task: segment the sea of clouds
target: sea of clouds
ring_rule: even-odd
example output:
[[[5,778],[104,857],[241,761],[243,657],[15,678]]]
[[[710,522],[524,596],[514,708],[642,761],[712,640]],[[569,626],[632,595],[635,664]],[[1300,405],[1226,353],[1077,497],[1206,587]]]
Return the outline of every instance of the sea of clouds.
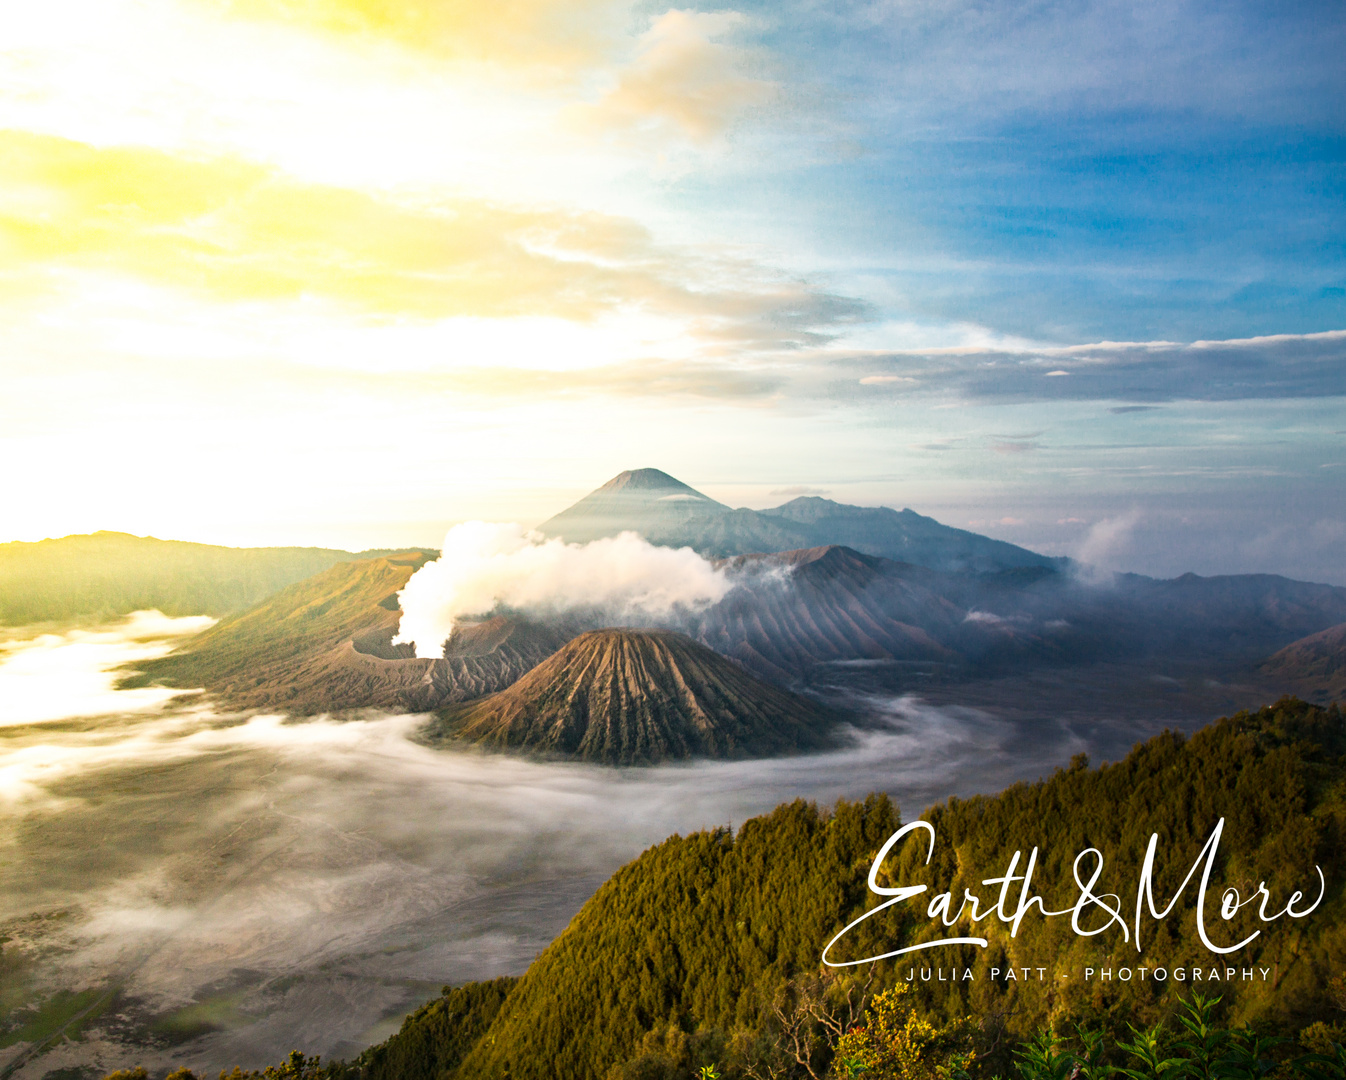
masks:
[[[307,719],[224,713],[200,695],[114,689],[118,665],[159,654],[206,623],[142,613],[114,625],[8,640],[0,653],[0,695],[25,687],[0,735],[0,933],[13,937],[6,950],[33,960],[27,986],[32,1001],[61,990],[116,985],[131,1020],[169,1016],[186,1006],[226,1002],[217,1030],[162,1051],[133,1046],[106,1032],[54,1050],[19,1073],[34,1076],[96,1056],[97,1067],[186,1063],[205,1071],[275,1062],[292,1048],[347,1057],[392,1031],[402,1014],[446,984],[522,971],[614,869],[672,833],[731,824],[801,796],[824,803],[886,790],[910,817],[936,799],[991,790],[1048,772],[1089,744],[1082,734],[1056,721],[1009,721],[978,709],[930,707],[913,698],[871,699],[872,724],[835,752],[758,761],[701,762],[623,769],[430,748],[415,738],[425,717],[375,714]]]

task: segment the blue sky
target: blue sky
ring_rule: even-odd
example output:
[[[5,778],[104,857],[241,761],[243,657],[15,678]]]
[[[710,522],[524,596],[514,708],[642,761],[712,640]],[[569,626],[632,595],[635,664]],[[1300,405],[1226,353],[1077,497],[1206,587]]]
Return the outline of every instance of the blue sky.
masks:
[[[1090,4],[918,4],[764,5],[753,11],[775,70],[787,70],[796,102],[770,168],[731,174],[713,197],[733,220],[759,215],[789,223],[790,241],[884,282],[905,301],[894,309],[920,321],[978,323],[1006,333],[1055,342],[1220,338],[1331,330],[1346,326],[1346,171],[1346,37],[1340,5]],[[692,206],[709,193],[692,178],[687,185]]]
[[[40,468],[22,473],[0,520],[4,540],[107,528],[229,543],[427,544],[467,517],[538,522],[623,468],[655,465],[730,503],[762,507],[801,487],[844,501],[904,506],[1036,548],[1150,573],[1265,571],[1346,582],[1346,14],[1339,4],[893,2],[732,4],[685,9],[628,0],[509,0],[491,9],[382,0],[59,0],[0,18],[0,263],[0,449]]]

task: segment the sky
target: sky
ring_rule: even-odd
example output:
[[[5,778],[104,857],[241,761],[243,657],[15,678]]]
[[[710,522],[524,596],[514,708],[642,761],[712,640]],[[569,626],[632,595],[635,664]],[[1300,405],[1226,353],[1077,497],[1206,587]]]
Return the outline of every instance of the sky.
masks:
[[[625,468],[658,467],[729,504],[765,508],[799,494],[902,507],[1046,552],[1153,574],[1269,571],[1346,585],[1346,64],[1346,13],[1337,2],[791,0],[686,8],[614,0],[52,0],[0,9],[0,448],[7,463],[0,542],[106,529],[227,544],[318,544],[352,548],[437,543],[451,523],[475,518],[536,524]]]

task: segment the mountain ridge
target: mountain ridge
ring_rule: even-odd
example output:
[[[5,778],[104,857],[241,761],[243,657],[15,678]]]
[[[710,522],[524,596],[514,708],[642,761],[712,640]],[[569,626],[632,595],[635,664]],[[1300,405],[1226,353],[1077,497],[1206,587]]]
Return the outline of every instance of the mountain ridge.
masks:
[[[1262,666],[1263,673],[1290,681],[1303,696],[1324,700],[1346,699],[1346,621],[1290,643],[1267,659]]]
[[[662,471],[650,468],[625,471],[536,527],[541,534],[581,543],[632,530],[656,545],[691,548],[712,559],[842,544],[860,552],[938,569],[979,573],[1026,567],[1057,570],[1067,563],[1005,542],[946,525],[908,509],[852,506],[813,496],[800,497],[774,508],[760,511],[726,506]]]
[[[1090,587],[1049,571],[1026,567],[990,575],[953,574],[831,546],[787,552],[737,556],[717,563],[733,575],[733,588],[720,602],[672,626],[777,687],[833,686],[849,664],[876,664],[867,680],[887,670],[885,686],[904,693],[936,675],[943,681],[1105,661],[1140,664],[1176,658],[1250,671],[1278,649],[1346,620],[1346,589],[1296,582],[1271,575],[1158,580],[1126,575],[1111,587]],[[502,691],[592,624],[533,622],[516,612],[494,611],[458,624],[441,658],[417,660],[411,647],[390,644],[400,617],[396,596],[424,554],[339,564],[223,621],[164,658],[140,662],[124,685],[203,687],[236,708],[281,708],[301,715],[362,706],[426,711]],[[1265,693],[1284,693],[1301,684],[1267,668]]]
[[[0,625],[21,625],[80,617],[107,617],[153,608],[171,616],[207,615],[222,616],[245,609],[279,590],[336,564],[395,553],[389,550],[358,553],[318,547],[237,548],[158,538],[106,530],[32,542],[18,541],[0,544]]]

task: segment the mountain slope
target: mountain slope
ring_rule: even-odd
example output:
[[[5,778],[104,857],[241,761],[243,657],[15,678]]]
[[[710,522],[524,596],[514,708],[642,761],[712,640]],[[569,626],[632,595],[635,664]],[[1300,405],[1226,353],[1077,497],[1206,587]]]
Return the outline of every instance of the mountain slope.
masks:
[[[817,664],[880,659],[956,661],[959,657],[950,644],[959,637],[965,613],[930,587],[931,575],[916,568],[862,555],[846,547],[834,546],[760,556],[743,556],[727,562],[739,583],[728,596],[697,618],[693,635],[704,644],[736,660],[761,677],[780,682],[795,681]]]
[[[1319,632],[1297,640],[1274,654],[1262,666],[1262,671],[1267,675],[1282,679],[1295,686],[1301,695],[1322,700],[1346,700],[1346,622]]]
[[[409,647],[390,644],[400,617],[396,594],[428,556],[421,553],[339,564],[281,592],[244,613],[222,621],[171,655],[137,664],[138,674],[123,681],[126,686],[149,684],[207,689],[235,708],[273,708],[301,714],[365,707],[425,711],[449,702],[478,697],[505,687],[554,651],[565,639],[565,635],[503,618],[463,626],[446,645],[445,659],[416,659]]]
[[[1085,585],[1065,575],[1049,575],[1027,583],[988,577],[952,582],[951,600],[971,611],[1045,628],[1056,624],[1073,657],[1182,657],[1217,659],[1242,665],[1257,665],[1270,653],[1298,639],[1346,620],[1346,588],[1298,581],[1274,575],[1235,575],[1204,577],[1189,573],[1173,579],[1157,579],[1127,574],[1101,586]]]
[[[1173,645],[1197,646],[1254,661],[1273,649],[1346,620],[1346,588],[1294,580],[1271,574],[1224,575],[1205,577],[1190,573],[1168,581],[1142,578],[1118,591],[1134,596],[1154,626],[1168,630]]]
[[[948,928],[927,917],[926,897],[860,924],[838,947],[840,958],[868,956],[903,945],[958,935],[985,937],[988,949],[945,946],[872,966],[876,989],[904,979],[909,966],[974,971],[974,978],[917,980],[909,990],[922,1014],[936,1023],[966,1015],[982,1020],[987,1042],[1023,1037],[1050,1022],[1063,1028],[1149,1026],[1164,1017],[1181,985],[1141,979],[1085,982],[1083,969],[1163,969],[1267,968],[1274,980],[1219,979],[1228,1025],[1263,1021],[1285,1035],[1335,1013],[1326,987],[1346,948],[1344,879],[1346,819],[1339,788],[1346,776],[1346,730],[1341,713],[1288,700],[1217,722],[1186,740],[1170,731],[1136,747],[1123,761],[1093,770],[1080,761],[1035,784],[1017,784],[998,795],[950,800],[919,815],[937,830],[933,860],[921,841],[897,848],[887,866],[887,883],[928,883],[957,897],[965,887],[992,904],[996,893],[981,880],[1009,865],[1012,852],[1039,847],[1031,894],[1066,916],[1047,919],[1031,909],[1022,924],[960,912]],[[488,1024],[450,1027],[438,1056],[425,1047],[445,1011],[424,1010],[387,1043],[362,1057],[366,1080],[536,1080],[679,1075],[666,1072],[616,1071],[639,1056],[648,1031],[707,1038],[724,1075],[789,1075],[790,1043],[779,1022],[818,971],[822,949],[839,929],[875,904],[865,879],[876,851],[899,824],[889,799],[872,795],[863,803],[841,803],[831,814],[801,800],[744,823],[735,835],[725,828],[669,838],[615,873],[510,990]],[[1076,854],[1094,846],[1106,857],[1099,891],[1134,895],[1151,833],[1162,837],[1155,868],[1161,903],[1175,899],[1168,918],[1144,921],[1143,953],[1131,936],[1087,913],[1088,937],[1073,932],[1069,912],[1079,891],[1071,875]],[[1315,864],[1324,870],[1328,895],[1310,918],[1262,923],[1251,909],[1224,921],[1217,913],[1225,884],[1265,881],[1279,908],[1295,888],[1317,894]],[[1206,900],[1205,927],[1216,943],[1240,941],[1255,929],[1261,933],[1233,956],[1212,956],[1197,936],[1194,888],[1177,889],[1220,819],[1224,839]],[[393,1070],[383,1062],[411,1062],[413,1053],[439,1071]],[[991,979],[990,966],[1027,971],[1012,981]],[[463,989],[447,993],[446,1006],[472,996]],[[481,1033],[460,1061],[463,1035]],[[1049,974],[1042,983],[1027,974],[1040,967]],[[825,1049],[813,1061],[828,1075]]]
[[[171,686],[204,687],[240,707],[302,707],[318,687],[335,708],[351,696],[351,672],[342,675],[342,654],[353,654],[352,637],[395,628],[399,617],[395,596],[425,557],[420,555],[339,564],[290,587],[239,615],[224,619],[171,655],[137,664],[141,676],[127,684],[151,681]],[[403,671],[415,672],[414,683],[430,663],[413,661]],[[374,702],[361,700],[360,704],[383,704],[386,693],[376,693]]]
[[[444,736],[495,747],[529,750],[615,764],[653,763],[671,758],[765,756],[823,747],[838,717],[812,702],[757,680],[729,661],[683,635],[668,631],[607,630],[579,635],[507,689],[478,702],[444,711],[438,731]]]
[[[766,518],[795,526],[813,545],[838,544],[847,546],[862,553],[944,570],[984,573],[1023,567],[1055,568],[1065,563],[1017,546],[946,525],[908,509],[851,506],[820,497],[805,496],[759,514]]]
[[[1021,567],[1056,568],[1061,562],[1010,544],[944,525],[911,511],[850,506],[819,498],[800,498],[768,511],[733,509],[710,498],[656,468],[624,472],[538,527],[545,535],[561,537],[569,542],[585,542],[631,529],[657,545],[692,548],[713,559],[842,544],[867,554],[939,569],[982,573]]]
[[[657,469],[625,471],[538,527],[540,532],[580,544],[632,529],[654,544],[677,547],[688,546],[709,557],[722,557],[750,552],[784,550],[806,546],[801,540],[802,533],[785,523],[779,524],[763,520],[753,511],[731,509]]]
[[[242,610],[285,587],[340,562],[365,557],[340,550],[317,548],[233,548],[133,536],[112,531],[31,542],[0,543],[0,624],[16,625],[85,616],[108,616],[155,608],[171,616],[220,615]]]

